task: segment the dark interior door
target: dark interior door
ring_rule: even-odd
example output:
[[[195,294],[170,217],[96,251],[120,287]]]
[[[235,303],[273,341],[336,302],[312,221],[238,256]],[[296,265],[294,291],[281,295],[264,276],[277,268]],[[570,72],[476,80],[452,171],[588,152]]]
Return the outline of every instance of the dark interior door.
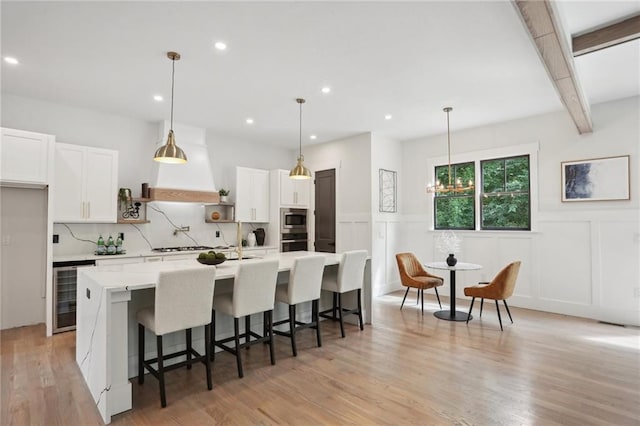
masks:
[[[315,251],[320,252],[324,252],[335,253],[335,230],[336,226],[335,221],[335,169],[316,171],[315,178]]]

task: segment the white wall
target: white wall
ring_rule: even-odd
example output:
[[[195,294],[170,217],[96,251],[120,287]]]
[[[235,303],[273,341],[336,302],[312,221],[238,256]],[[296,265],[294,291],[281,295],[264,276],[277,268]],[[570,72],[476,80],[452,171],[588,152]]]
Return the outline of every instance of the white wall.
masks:
[[[406,174],[402,166],[402,144],[398,141],[373,133],[371,140],[371,200],[372,222],[372,290],[375,297],[398,289],[398,272],[395,257],[403,243],[398,239],[402,225],[402,216],[400,210],[402,203],[402,188]],[[397,204],[395,213],[379,212],[379,193],[380,189],[379,176],[379,169],[395,171],[397,182]]]
[[[303,151],[305,158],[305,164],[315,175],[315,171],[336,168],[336,252],[342,252],[355,249],[366,249],[371,253],[371,133],[366,133],[353,137],[305,147]],[[313,226],[311,226],[309,238],[313,238]],[[313,211],[315,204],[312,196],[311,211]]]
[[[579,136],[566,111],[548,114],[477,128],[451,132],[452,162],[458,161],[474,152],[487,151],[496,153],[516,150],[521,146],[537,145],[537,178],[533,212],[535,232],[499,232],[489,231],[457,232],[463,239],[460,260],[482,264],[482,271],[462,273],[458,280],[458,297],[463,297],[462,288],[478,281],[491,279],[499,269],[511,260],[520,259],[523,263],[512,305],[598,319],[619,323],[640,325],[640,266],[640,219],[639,184],[640,98],[635,97],[592,106],[594,133]],[[433,229],[432,198],[425,194],[425,185],[432,180],[434,158],[442,158],[446,153],[446,135],[406,141],[403,146],[403,170],[411,175],[404,175],[403,194],[404,225],[399,239],[407,243],[404,248],[415,252],[424,260],[439,259],[442,255],[434,251],[434,240],[438,235]],[[560,162],[619,155],[631,155],[631,201],[561,203]]]

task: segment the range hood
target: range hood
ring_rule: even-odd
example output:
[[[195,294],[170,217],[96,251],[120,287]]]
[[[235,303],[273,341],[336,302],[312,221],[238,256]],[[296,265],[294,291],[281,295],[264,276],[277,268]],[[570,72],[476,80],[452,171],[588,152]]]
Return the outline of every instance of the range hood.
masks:
[[[150,200],[157,201],[193,202],[214,203],[219,202],[219,196],[215,187],[212,171],[205,139],[205,130],[203,129],[174,123],[174,130],[176,138],[176,143],[186,154],[189,161],[185,164],[169,164],[154,162],[152,178],[150,182]],[[170,121],[164,121],[159,124],[159,138],[157,147],[162,145],[170,128]]]

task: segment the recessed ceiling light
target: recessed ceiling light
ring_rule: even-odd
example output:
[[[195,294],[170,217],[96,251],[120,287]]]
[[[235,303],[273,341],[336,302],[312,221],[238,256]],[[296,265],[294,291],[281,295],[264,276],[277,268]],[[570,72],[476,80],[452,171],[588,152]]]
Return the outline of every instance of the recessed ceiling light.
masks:
[[[159,95],[154,95],[153,98],[155,101],[159,102],[163,101],[163,96]]]
[[[246,121],[247,124],[253,124],[254,122],[255,121],[251,118],[247,118]]]
[[[390,120],[392,119],[392,115],[390,114],[386,114],[384,118],[386,119],[384,120]]]
[[[222,42],[223,41],[219,41],[215,43],[214,46],[217,50],[221,50],[222,51],[226,50],[227,46],[226,43]]]
[[[317,139],[317,135],[313,134],[311,136],[310,134],[310,139],[313,140]]]
[[[16,58],[10,57],[4,57],[5,62],[6,62],[13,65],[17,65],[19,62]]]
[[[321,89],[322,93],[327,94],[331,92],[331,88],[327,86],[326,86]]]

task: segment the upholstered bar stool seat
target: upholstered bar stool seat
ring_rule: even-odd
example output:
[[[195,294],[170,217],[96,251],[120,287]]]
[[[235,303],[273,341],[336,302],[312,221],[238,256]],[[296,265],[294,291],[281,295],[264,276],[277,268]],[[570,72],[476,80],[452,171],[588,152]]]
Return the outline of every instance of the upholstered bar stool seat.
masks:
[[[345,338],[343,315],[356,314],[358,317],[360,329],[363,330],[362,305],[361,301],[362,297],[362,288],[364,281],[364,272],[366,264],[367,250],[354,250],[342,253],[340,262],[338,268],[337,274],[325,274],[322,281],[322,290],[333,292],[333,308],[320,313],[320,316],[334,320],[340,321],[341,336]],[[357,291],[357,307],[352,309],[347,309],[342,307],[342,294],[355,290]]]
[[[321,287],[325,261],[325,255],[312,255],[296,258],[289,274],[289,279],[287,284],[277,286],[275,297],[276,301],[289,305],[289,318],[281,321],[275,322],[274,325],[289,323],[289,332],[274,330],[276,334],[285,336],[291,338],[292,354],[297,357],[297,352],[295,336],[296,332],[306,328],[315,328],[316,332],[317,346],[322,346],[319,322],[319,301],[321,293]],[[312,303],[312,310],[311,321],[307,323],[296,320],[296,305],[311,301]]]
[[[267,260],[240,261],[234,280],[233,292],[217,295],[214,301],[211,316],[213,324],[211,331],[213,344],[236,356],[238,373],[239,377],[243,378],[243,369],[240,349],[258,343],[269,343],[271,364],[275,365],[274,341],[273,336],[273,312],[279,262],[276,258]],[[234,336],[220,340],[215,340],[215,320],[216,312],[234,317]],[[250,315],[263,312],[264,329],[263,336],[251,331]],[[245,328],[244,333],[240,334],[239,321],[241,317],[245,317]],[[234,340],[234,348],[225,344]],[[240,338],[244,338],[245,342],[240,345]]]
[[[210,326],[216,271],[214,267],[197,267],[193,268],[160,272],[155,290],[155,302],[154,307],[142,309],[137,313],[138,329],[138,384],[144,384],[144,370],[146,369],[159,380],[160,388],[161,406],[166,407],[166,398],[164,374],[166,371],[186,366],[189,370],[194,362],[201,362],[205,365],[208,390],[212,389],[210,361]],[[181,330],[186,330],[186,350],[166,355],[163,354],[163,336]],[[144,360],[145,346],[145,332],[146,328],[157,336],[157,357],[152,359]],[[205,343],[205,352],[202,356],[192,348],[192,328],[205,325],[204,339]],[[185,356],[187,360],[168,366],[164,366],[164,360]],[[157,369],[151,365],[157,363]]]

